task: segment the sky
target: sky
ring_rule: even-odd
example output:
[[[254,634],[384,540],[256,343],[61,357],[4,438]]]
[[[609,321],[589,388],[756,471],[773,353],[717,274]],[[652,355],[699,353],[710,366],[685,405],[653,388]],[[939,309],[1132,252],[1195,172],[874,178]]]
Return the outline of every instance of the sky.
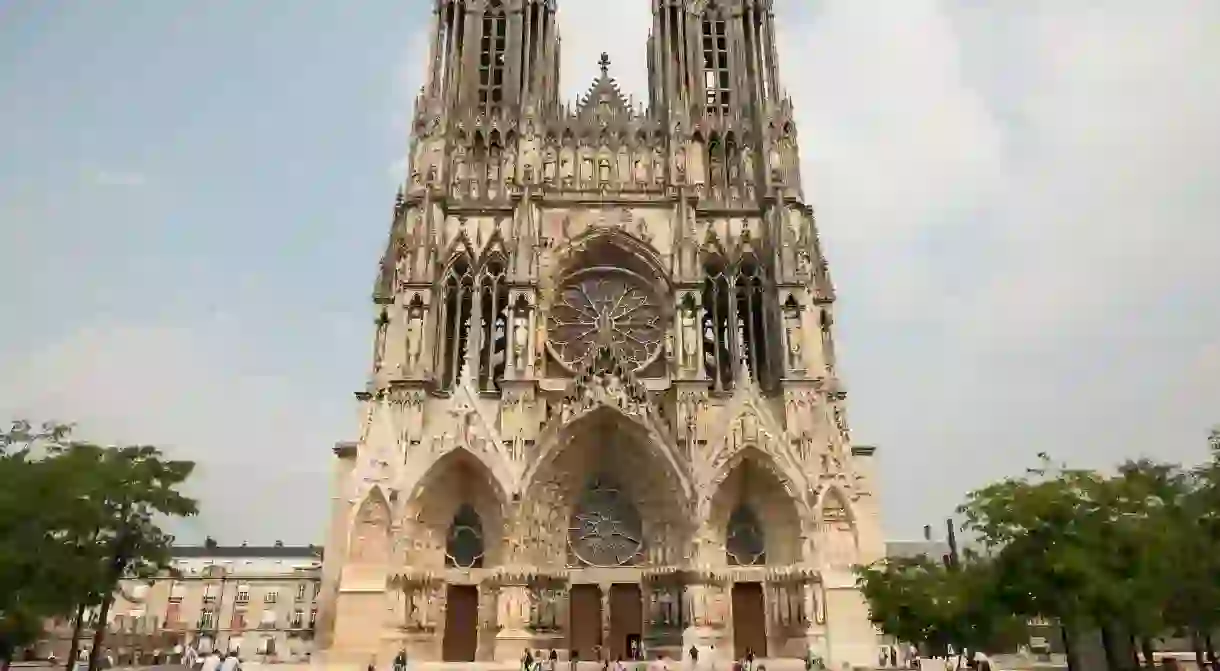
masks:
[[[839,294],[836,337],[855,443],[876,445],[887,536],[915,539],[925,523],[940,527],[969,489],[1033,466],[1040,451],[1073,465],[1100,468],[1137,455],[1191,463],[1205,458],[1207,429],[1220,421],[1220,50],[1220,3],[1209,0],[1025,0],[776,0],[783,82],[796,105],[807,197],[813,204]],[[423,78],[429,15],[424,0],[325,2],[8,0],[0,9],[0,417],[75,420],[82,437],[157,444],[200,465],[191,491],[202,499],[202,513],[178,529],[183,541],[321,543],[334,443],[358,434],[356,401],[371,362],[373,309],[369,298],[403,164],[412,102]],[[573,98],[591,82],[604,49],[624,90],[644,99],[648,2],[621,0],[612,14],[600,0],[560,0],[563,90]]]

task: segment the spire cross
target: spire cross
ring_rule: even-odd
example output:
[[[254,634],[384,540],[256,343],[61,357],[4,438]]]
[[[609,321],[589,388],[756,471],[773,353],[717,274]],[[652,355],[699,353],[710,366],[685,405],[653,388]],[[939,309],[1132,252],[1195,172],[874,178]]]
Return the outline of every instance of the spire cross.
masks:
[[[608,76],[608,71],[610,64],[610,60],[609,56],[607,52],[602,52],[598,63],[602,76],[604,77]]]

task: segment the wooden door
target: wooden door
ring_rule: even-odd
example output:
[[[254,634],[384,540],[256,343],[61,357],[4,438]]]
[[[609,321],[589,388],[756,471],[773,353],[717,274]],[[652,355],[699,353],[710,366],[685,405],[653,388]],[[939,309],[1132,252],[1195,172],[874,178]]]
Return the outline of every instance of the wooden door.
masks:
[[[637,583],[612,584],[610,591],[610,636],[609,647],[612,660],[629,659],[629,649],[628,642],[630,638],[640,639],[643,631],[642,593]]]
[[[447,589],[445,624],[442,647],[442,659],[447,662],[469,662],[475,660],[478,638],[478,587],[471,585],[449,585]]]
[[[597,585],[579,584],[571,587],[569,594],[569,618],[568,645],[570,650],[576,650],[582,660],[595,660],[595,647],[602,645],[601,598],[600,590]]]
[[[748,650],[753,652],[756,658],[767,657],[766,618],[763,589],[761,583],[735,583],[732,589],[732,617],[734,636],[734,652],[737,659],[742,658]]]

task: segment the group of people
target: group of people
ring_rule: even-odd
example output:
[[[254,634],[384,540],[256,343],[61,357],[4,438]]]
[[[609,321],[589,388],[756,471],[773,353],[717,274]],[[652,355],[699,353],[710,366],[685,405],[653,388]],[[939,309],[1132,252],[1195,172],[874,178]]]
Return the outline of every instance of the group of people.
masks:
[[[202,663],[199,667],[199,671],[241,671],[242,667],[239,653],[234,651],[222,653],[214,650],[202,657]],[[194,658],[193,649],[188,649],[183,661],[184,665],[193,670],[198,658]]]

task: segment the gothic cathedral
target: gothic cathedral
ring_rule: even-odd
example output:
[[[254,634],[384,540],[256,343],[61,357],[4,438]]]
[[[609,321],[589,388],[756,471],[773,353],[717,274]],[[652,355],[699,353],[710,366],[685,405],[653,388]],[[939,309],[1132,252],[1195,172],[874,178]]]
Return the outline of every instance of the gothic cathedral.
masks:
[[[527,649],[592,660],[640,655],[724,660],[751,651],[764,658],[820,657],[833,668],[874,663],[878,643],[851,567],[880,558],[883,550],[871,447],[851,445],[832,335],[835,294],[811,209],[803,200],[793,108],[780,83],[771,0],[618,0],[652,3],[647,106],[622,96],[603,54],[598,77],[574,105],[559,99],[558,0],[433,0],[434,27],[426,83],[416,101],[408,175],[394,204],[392,227],[373,293],[375,340],[369,385],[358,394],[362,422],[358,441],[339,444],[318,631],[320,656],[327,664],[363,667],[374,656],[382,666],[402,648],[413,661],[515,663]]]

